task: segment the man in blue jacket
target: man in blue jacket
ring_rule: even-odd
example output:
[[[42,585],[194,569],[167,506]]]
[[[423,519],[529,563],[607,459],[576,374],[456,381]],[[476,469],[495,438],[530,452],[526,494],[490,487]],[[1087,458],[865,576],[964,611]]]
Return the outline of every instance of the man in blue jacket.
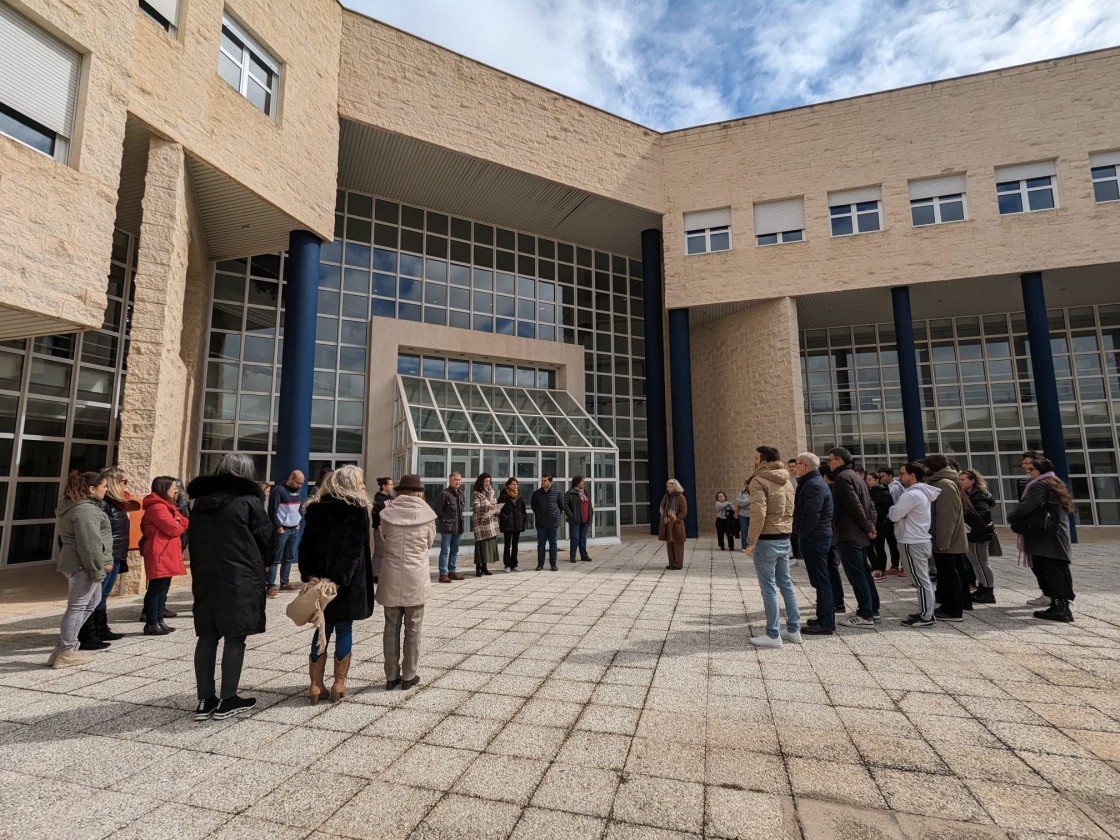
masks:
[[[536,570],[543,570],[545,560],[545,543],[548,542],[550,551],[549,557],[551,571],[558,571],[558,529],[563,518],[562,497],[559,489],[553,485],[553,476],[545,474],[541,479],[541,486],[531,496],[531,506],[535,519],[537,537],[538,559]]]
[[[277,570],[280,570],[280,590],[289,591],[296,589],[290,582],[291,564],[295,561],[302,520],[301,506],[302,502],[301,489],[306,479],[302,471],[294,470],[284,484],[276,484],[269,493],[268,510],[275,532],[272,562],[269,567],[266,593],[268,597],[277,597]]]
[[[801,633],[812,635],[832,635],[835,630],[835,609],[830,574],[830,553],[832,538],[833,501],[830,489],[819,473],[820,461],[814,453],[806,452],[798,455],[794,462],[793,471],[797,479],[793,520],[793,535],[797,538],[810,583],[816,592],[816,618],[802,628]]]

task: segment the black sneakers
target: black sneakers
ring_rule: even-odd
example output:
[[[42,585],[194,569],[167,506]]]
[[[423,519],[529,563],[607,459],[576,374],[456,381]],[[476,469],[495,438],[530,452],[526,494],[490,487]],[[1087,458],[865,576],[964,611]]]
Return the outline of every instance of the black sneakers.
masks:
[[[223,720],[248,711],[255,707],[257,702],[256,698],[242,698],[236,695],[229,698],[225,698],[220,701],[212,714],[213,719],[218,720]]]
[[[204,721],[209,719],[213,714],[220,704],[217,697],[212,697],[199,701],[194,716],[194,721]]]
[[[936,620],[932,619],[927,620],[918,615],[912,615],[900,623],[904,626],[921,628],[933,626]]]

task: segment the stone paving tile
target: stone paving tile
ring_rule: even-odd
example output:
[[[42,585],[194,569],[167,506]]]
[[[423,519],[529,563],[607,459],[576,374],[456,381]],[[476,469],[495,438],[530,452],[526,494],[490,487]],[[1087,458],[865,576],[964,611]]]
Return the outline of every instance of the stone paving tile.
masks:
[[[703,830],[704,814],[704,788],[701,784],[633,774],[629,774],[623,781],[618,790],[611,815],[613,819],[625,822],[645,824],[677,831],[699,833]]]
[[[515,830],[511,836],[511,840],[541,840],[546,837],[550,840],[584,840],[601,836],[606,823],[603,819],[537,808],[528,808],[523,812]]]
[[[749,791],[715,788],[710,788],[707,793],[706,814],[707,836],[740,840],[781,840],[786,837],[795,840],[800,835],[795,826],[789,825],[783,797]]]
[[[476,797],[514,803],[523,806],[527,804],[549,766],[548,761],[484,754],[479,757],[456,783],[456,791]]]
[[[532,799],[532,804],[541,807],[593,816],[605,817],[609,815],[621,774],[615,771],[555,763],[550,767]]]
[[[521,807],[507,803],[452,794],[441,801],[410,836],[419,840],[503,840],[510,835],[521,813]]]

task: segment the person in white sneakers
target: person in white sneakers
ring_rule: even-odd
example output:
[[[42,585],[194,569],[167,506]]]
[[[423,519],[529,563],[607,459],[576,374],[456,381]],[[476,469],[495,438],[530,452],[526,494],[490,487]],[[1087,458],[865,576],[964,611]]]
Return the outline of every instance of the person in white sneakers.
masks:
[[[799,607],[789,571],[790,539],[795,495],[786,466],[781,462],[778,450],[768,446],[759,446],[754,454],[755,470],[749,481],[751,523],[744,552],[753,559],[764,605],[766,620],[766,634],[750,639],[753,645],[763,647],[781,647],[784,640],[801,644]],[[786,630],[781,630],[778,590],[784,600],[786,612]]]
[[[915,462],[902,465],[899,480],[904,489],[886,516],[894,524],[895,534],[904,568],[908,569],[913,584],[918,590],[919,611],[901,622],[906,627],[928,627],[934,624],[935,597],[930,575],[930,565],[932,558],[932,503],[940,493],[940,489],[923,483],[926,472],[922,464]]]

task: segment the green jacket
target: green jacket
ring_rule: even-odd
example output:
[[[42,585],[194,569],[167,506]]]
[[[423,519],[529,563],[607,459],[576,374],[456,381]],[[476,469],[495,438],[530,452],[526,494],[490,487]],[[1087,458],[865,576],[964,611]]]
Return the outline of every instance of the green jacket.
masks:
[[[933,552],[947,554],[964,554],[968,552],[967,534],[956,470],[948,467],[926,477],[924,482],[941,490],[932,505],[933,527]]]
[[[105,577],[104,566],[113,564],[112,548],[113,540],[110,520],[93,498],[78,501],[62,500],[56,509],[56,528],[53,542],[52,559],[56,561],[58,571],[66,575],[83,570],[89,573],[93,581],[100,581]]]

